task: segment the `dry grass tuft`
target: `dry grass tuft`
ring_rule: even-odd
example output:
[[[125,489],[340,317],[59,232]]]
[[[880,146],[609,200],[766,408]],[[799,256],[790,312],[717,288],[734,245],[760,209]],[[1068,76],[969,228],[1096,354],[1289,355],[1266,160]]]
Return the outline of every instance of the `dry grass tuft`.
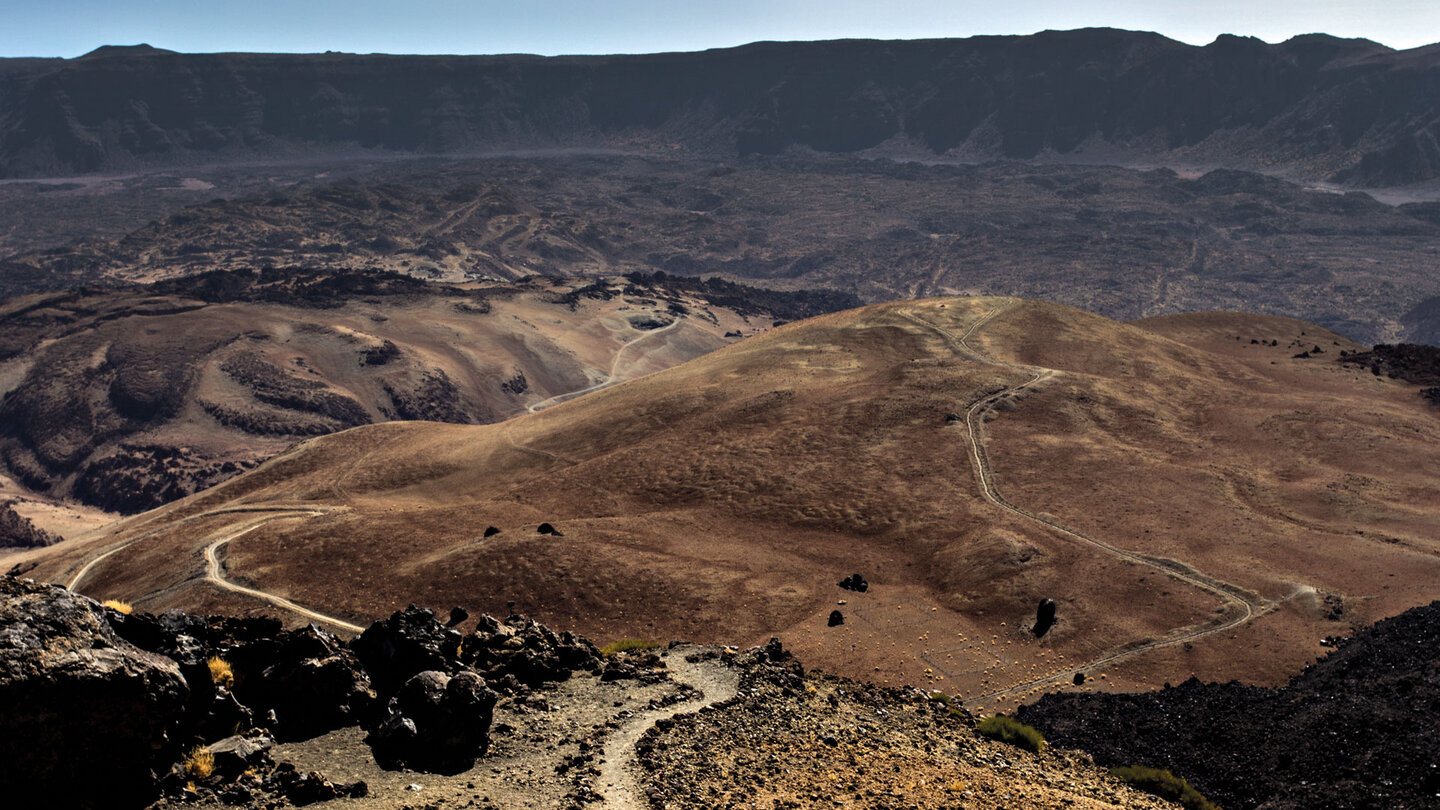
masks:
[[[133,606],[126,602],[112,599],[101,602],[102,606],[112,609],[124,615],[130,615],[133,611]]]
[[[206,660],[211,677],[215,684],[227,688],[233,688],[234,682],[234,674],[230,663],[217,655]]]
[[[208,747],[201,745],[191,749],[183,761],[182,766],[187,777],[196,780],[204,780],[214,773],[215,757]]]

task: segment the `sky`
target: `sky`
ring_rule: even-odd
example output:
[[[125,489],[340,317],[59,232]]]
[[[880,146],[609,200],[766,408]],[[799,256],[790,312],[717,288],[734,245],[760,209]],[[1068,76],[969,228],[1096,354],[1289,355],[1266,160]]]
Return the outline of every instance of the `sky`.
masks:
[[[711,0],[403,0],[0,0],[0,56],[78,56],[102,44],[147,44],[184,52],[250,51],[285,52],[588,54],[702,50],[764,40],[807,40],[845,38],[905,39],[993,34],[1027,34],[1042,30],[1101,26],[1152,31],[1199,46],[1224,33],[1253,36],[1274,43],[1305,32],[1368,38],[1399,49],[1440,42],[1440,0],[965,0]]]

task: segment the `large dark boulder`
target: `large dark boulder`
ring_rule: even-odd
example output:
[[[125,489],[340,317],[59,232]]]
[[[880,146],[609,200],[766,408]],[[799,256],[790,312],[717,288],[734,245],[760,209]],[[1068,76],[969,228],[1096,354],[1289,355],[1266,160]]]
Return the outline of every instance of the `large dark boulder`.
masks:
[[[0,794],[9,806],[90,807],[138,807],[155,798],[156,770],[163,772],[176,757],[179,730],[190,689],[175,662],[136,647],[119,637],[109,624],[105,607],[62,588],[0,577],[0,764]]]
[[[433,611],[411,605],[383,620],[375,622],[351,643],[351,648],[358,657],[381,697],[391,695],[413,676],[424,671],[456,672],[460,668],[459,655],[462,638],[460,633],[441,624]]]
[[[469,769],[488,747],[490,726],[498,697],[477,674],[465,670],[453,676],[436,671],[424,671],[409,679],[389,702],[386,719],[367,737],[377,762],[383,767],[393,769],[403,768],[442,773],[456,773]]]

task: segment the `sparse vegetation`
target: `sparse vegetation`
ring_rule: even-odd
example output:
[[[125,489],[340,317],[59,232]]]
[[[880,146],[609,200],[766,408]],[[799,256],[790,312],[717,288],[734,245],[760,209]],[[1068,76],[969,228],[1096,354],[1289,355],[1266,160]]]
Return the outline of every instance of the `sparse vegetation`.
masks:
[[[114,610],[122,614],[128,615],[133,612],[133,606],[126,602],[119,600],[111,599],[101,602],[103,606]]]
[[[659,647],[658,643],[636,638],[622,638],[600,648],[600,652],[604,655],[609,656],[624,652],[643,651],[655,649]]]
[[[1125,766],[1110,769],[1110,773],[1117,778],[1138,789],[1157,796],[1177,802],[1187,810],[1221,810],[1218,806],[1208,800],[1184,779],[1176,776],[1168,770],[1158,769],[1141,766]]]
[[[1045,745],[1045,740],[1039,731],[1012,718],[1002,715],[994,715],[982,719],[976,726],[977,732],[988,738],[1013,745],[1035,753],[1043,752]]]
[[[207,666],[212,679],[216,685],[222,686],[228,689],[234,686],[234,674],[230,663],[220,656],[213,656],[207,660]]]
[[[206,746],[202,745],[193,748],[189,751],[183,761],[182,766],[187,777],[194,780],[203,780],[207,778],[214,772],[215,760],[213,752]]]

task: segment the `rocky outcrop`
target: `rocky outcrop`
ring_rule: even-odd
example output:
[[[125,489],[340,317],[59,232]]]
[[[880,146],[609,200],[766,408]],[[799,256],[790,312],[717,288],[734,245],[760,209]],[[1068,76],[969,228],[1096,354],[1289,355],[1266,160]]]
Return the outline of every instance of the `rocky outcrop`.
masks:
[[[527,686],[537,686],[542,683],[566,680],[574,671],[599,671],[600,653],[590,642],[567,631],[556,633],[544,626],[525,617],[512,615],[502,622],[487,615],[481,617],[474,632],[465,638],[460,655],[461,662],[480,673],[493,682],[500,681],[508,676]]]
[[[0,548],[29,548],[50,546],[64,539],[48,533],[37,527],[27,518],[16,513],[11,502],[0,504]]]
[[[59,587],[0,577],[0,763],[0,795],[19,806],[121,807],[142,804],[155,794],[154,771],[164,771],[176,755],[190,689],[175,661],[140,649],[114,633],[100,605]]]

